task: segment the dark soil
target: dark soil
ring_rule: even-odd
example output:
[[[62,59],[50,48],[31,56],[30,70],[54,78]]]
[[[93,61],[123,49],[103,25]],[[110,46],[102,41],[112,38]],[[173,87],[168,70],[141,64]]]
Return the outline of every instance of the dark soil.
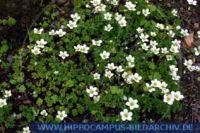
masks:
[[[44,0],[46,1],[40,0],[0,0],[0,19],[5,19],[9,17],[12,17],[17,20],[17,21],[16,25],[11,27],[5,26],[1,27],[0,25],[0,40],[6,39],[7,40],[12,44],[12,47],[10,48],[17,48],[21,46],[29,28],[31,25],[35,20],[36,16],[40,13],[42,8],[49,3],[50,0]]]
[[[182,91],[185,97],[183,101],[183,110],[177,114],[175,114],[175,116],[174,121],[183,122],[200,122],[200,81],[197,80],[198,77],[200,77],[200,74],[198,74],[194,72],[190,74],[184,74],[183,71],[179,73],[182,75],[180,85],[181,83]],[[187,29],[191,32],[192,31],[196,32],[196,31],[200,30],[200,0],[196,0],[198,1],[198,5],[189,7],[186,0],[164,0],[161,2],[157,0],[149,0],[160,7],[164,9],[166,9],[166,11],[174,9],[178,10],[178,14],[183,21],[183,25],[182,26]],[[196,39],[195,41],[195,45],[200,45],[200,41]],[[200,63],[200,57],[196,57],[196,63]],[[183,68],[183,65],[181,60],[178,67]],[[182,58],[189,56],[187,55],[183,52]]]

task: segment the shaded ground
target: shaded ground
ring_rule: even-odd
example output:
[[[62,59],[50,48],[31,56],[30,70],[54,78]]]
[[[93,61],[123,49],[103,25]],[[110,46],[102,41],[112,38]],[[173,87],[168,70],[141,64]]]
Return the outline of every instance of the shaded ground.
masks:
[[[13,49],[21,46],[23,42],[28,30],[32,23],[34,23],[35,19],[39,13],[40,13],[42,8],[48,4],[50,0],[8,0],[0,0],[0,19],[5,19],[9,17],[12,17],[16,19],[17,21],[16,25],[12,27],[4,26],[0,26],[0,40],[7,39],[12,45]]]
[[[7,38],[14,46],[15,43],[15,48],[21,46],[24,41],[24,37],[25,37],[29,28],[36,19],[38,15],[41,11],[44,6],[51,2],[51,0],[46,0],[44,4],[44,0],[0,0],[0,19],[3,18],[10,16],[17,19],[17,25],[13,27],[9,28],[6,27],[2,28],[0,26],[0,40]],[[200,84],[198,80],[197,82],[197,77],[200,77],[197,73],[192,73],[188,75],[183,74],[183,72],[179,72],[182,76],[181,81],[181,86],[183,87],[182,91],[185,97],[183,101],[183,110],[177,114],[175,114],[173,119],[172,120],[172,121],[191,122],[200,122]],[[188,5],[185,0],[163,0],[162,2],[157,0],[150,0],[150,1],[163,8],[167,10],[173,8],[177,9],[179,13],[178,13],[181,18],[182,20],[183,18],[183,26],[191,31],[196,31],[199,29],[200,17],[200,6],[192,7],[189,11],[188,9]],[[67,0],[55,0],[58,1],[63,2]],[[179,67],[183,67],[181,63]],[[188,55],[183,54],[183,57]],[[197,58],[197,59],[200,63],[200,59]],[[200,45],[200,44],[196,43],[196,45]],[[200,4],[200,0],[199,0],[199,4]]]
[[[194,122],[200,122],[200,81],[197,80],[198,77],[200,77],[200,74],[198,74],[194,72],[190,74],[186,74],[185,75],[183,71],[179,73],[182,75],[181,81],[182,91],[185,97],[183,101],[183,110],[174,116],[174,121]],[[158,0],[149,0],[154,3],[160,7],[167,10],[177,9],[178,13],[178,14],[183,21],[183,27],[188,29],[191,33],[193,31],[195,32],[199,30],[200,30],[200,0],[196,0],[198,1],[198,5],[189,7],[186,0],[163,0],[162,2],[158,2]],[[200,41],[195,36],[195,45],[199,46],[200,45]],[[200,63],[200,57],[196,57],[196,63]],[[188,56],[183,51],[183,58]],[[183,63],[179,63],[179,67],[183,67]],[[184,61],[179,61],[182,62],[183,62]]]

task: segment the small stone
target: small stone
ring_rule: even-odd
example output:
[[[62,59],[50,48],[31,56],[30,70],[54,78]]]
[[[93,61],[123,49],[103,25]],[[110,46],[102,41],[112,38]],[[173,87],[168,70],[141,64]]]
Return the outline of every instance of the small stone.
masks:
[[[194,23],[194,30],[198,30],[199,28],[199,23]]]

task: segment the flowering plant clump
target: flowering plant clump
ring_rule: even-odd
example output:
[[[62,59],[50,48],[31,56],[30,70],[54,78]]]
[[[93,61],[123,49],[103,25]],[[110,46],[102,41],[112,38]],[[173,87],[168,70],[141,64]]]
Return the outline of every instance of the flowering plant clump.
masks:
[[[179,78],[176,60],[178,59],[180,46],[180,36],[186,32],[181,29],[177,29],[179,23],[167,23],[167,17],[158,9],[147,1],[127,1],[121,2],[113,0],[102,1],[98,0],[83,1],[79,0],[74,5],[76,10],[66,19],[62,21],[57,25],[49,26],[35,29],[30,35],[30,39],[31,43],[28,47],[30,51],[27,66],[31,81],[27,83],[32,91],[34,97],[40,99],[42,108],[38,111],[43,111],[43,115],[48,113],[51,117],[50,120],[54,120],[55,112],[59,111],[56,117],[63,121],[67,117],[65,113],[58,110],[66,110],[69,117],[88,113],[95,116],[97,121],[120,121],[129,120],[138,121],[140,115],[148,111],[152,111],[160,115],[160,117],[168,117],[171,111],[175,111],[180,108],[179,102],[183,97],[179,90],[179,86],[178,82]],[[128,101],[124,101],[123,97],[129,97]],[[116,110],[110,114],[109,110]]]
[[[180,27],[180,20],[177,19],[177,12],[174,10],[168,14],[164,14],[160,9],[148,2],[148,0],[127,0],[123,1],[113,0],[74,0],[73,5],[74,9],[72,13],[64,17],[58,14],[56,9],[56,5],[49,7],[44,14],[44,21],[37,24],[33,30],[29,33],[30,44],[24,49],[19,49],[19,54],[15,56],[10,77],[9,84],[4,82],[4,88],[12,86],[18,91],[13,93],[21,96],[14,99],[17,101],[24,101],[19,104],[19,109],[14,115],[16,119],[22,119],[21,124],[24,125],[33,121],[48,122],[53,122],[70,121],[78,117],[78,121],[120,122],[123,121],[146,121],[164,119],[170,118],[170,115],[181,109],[180,101],[184,98],[180,91],[179,81],[180,77],[178,72],[177,61],[179,58],[180,45],[181,43],[180,38],[189,34],[188,31]],[[0,98],[0,109],[8,104],[7,99],[12,95],[10,90],[5,90],[4,96]],[[185,60],[184,64],[189,70],[193,69],[191,60]],[[22,132],[30,132],[28,127],[24,127]],[[155,114],[157,118],[152,118],[149,114]],[[195,50],[197,55],[199,50],[197,47]],[[31,100],[35,102],[30,103]]]

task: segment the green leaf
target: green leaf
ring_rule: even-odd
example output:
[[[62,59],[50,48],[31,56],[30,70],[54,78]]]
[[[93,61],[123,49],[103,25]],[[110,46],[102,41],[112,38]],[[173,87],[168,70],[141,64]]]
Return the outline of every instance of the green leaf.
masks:
[[[9,17],[7,21],[7,25],[10,26],[14,26],[16,24],[16,20],[14,19],[15,18]]]
[[[25,92],[26,89],[24,85],[21,85],[16,89],[21,93]]]
[[[70,88],[74,86],[74,81],[72,80],[68,80],[66,84],[64,85],[68,88]]]
[[[57,95],[53,95],[52,97],[51,95],[51,99],[53,103],[56,103],[58,100],[58,96]]]
[[[0,54],[3,54],[7,52],[9,48],[8,44],[6,40],[2,40],[4,41],[1,41],[0,52]]]
[[[110,89],[112,94],[122,94],[124,92],[117,86],[111,86]]]
[[[36,103],[39,107],[40,106],[43,104],[43,100],[40,98],[38,98]]]
[[[154,63],[149,63],[149,68],[153,70],[154,70],[156,66],[155,65]]]
[[[72,111],[72,115],[75,116],[79,115],[78,114],[78,113],[77,109],[73,109]]]
[[[155,10],[157,9],[155,5],[149,5],[148,7],[151,12],[157,11]]]
[[[154,74],[154,78],[159,80],[160,78],[161,80],[161,76],[159,72],[155,72]]]

